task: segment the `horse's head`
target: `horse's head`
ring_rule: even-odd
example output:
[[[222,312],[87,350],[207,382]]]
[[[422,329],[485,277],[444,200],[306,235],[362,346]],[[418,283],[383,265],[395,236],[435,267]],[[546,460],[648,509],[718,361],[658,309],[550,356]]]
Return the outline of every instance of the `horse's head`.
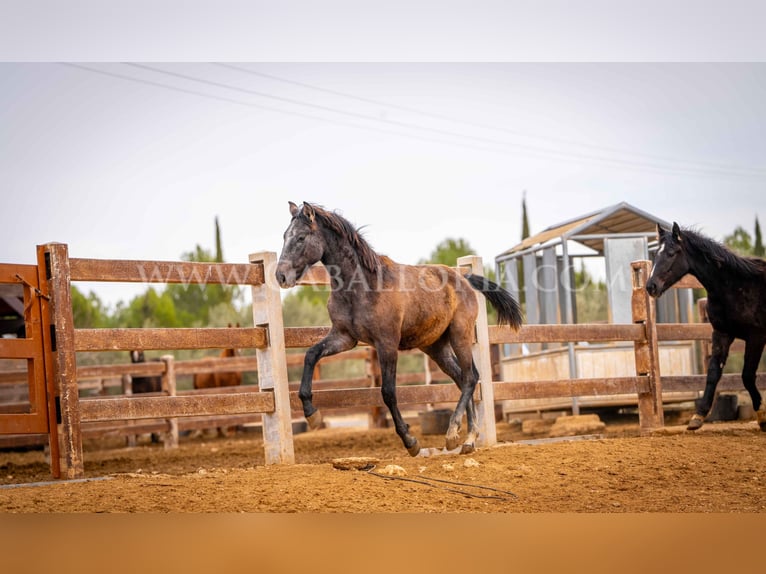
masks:
[[[140,363],[145,362],[145,356],[143,351],[141,350],[132,350],[130,353],[132,363]]]
[[[293,203],[289,202],[292,219],[284,234],[284,243],[276,269],[276,277],[280,287],[287,288],[294,286],[309,267],[320,260],[324,252],[325,242],[317,223],[315,209],[309,204],[304,202],[300,207]]]
[[[684,239],[678,224],[674,222],[671,232],[658,227],[659,246],[654,261],[651,273],[645,288],[651,297],[658,297],[690,271],[690,266],[685,251]]]

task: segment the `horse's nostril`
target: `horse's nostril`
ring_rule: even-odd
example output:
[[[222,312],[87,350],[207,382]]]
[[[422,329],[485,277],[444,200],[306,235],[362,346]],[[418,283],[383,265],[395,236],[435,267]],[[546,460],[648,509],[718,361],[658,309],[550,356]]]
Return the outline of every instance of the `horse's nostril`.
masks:
[[[277,280],[280,285],[282,285],[285,283],[286,279],[285,274],[282,272],[277,272],[276,275]]]

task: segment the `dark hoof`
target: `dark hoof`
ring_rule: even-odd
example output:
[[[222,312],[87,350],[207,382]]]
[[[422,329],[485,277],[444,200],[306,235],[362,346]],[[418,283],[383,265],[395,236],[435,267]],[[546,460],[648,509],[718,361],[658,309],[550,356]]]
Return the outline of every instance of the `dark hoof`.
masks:
[[[704,417],[698,414],[694,414],[691,418],[687,426],[687,430],[691,430],[692,431],[697,430],[703,426],[704,422]]]
[[[321,412],[317,410],[306,418],[308,425],[310,430],[316,430],[324,428],[323,418]]]
[[[761,431],[766,432],[766,405],[762,405],[756,412],[757,421]]]
[[[414,457],[418,455],[420,452],[419,442],[416,438],[414,442],[411,446],[407,447],[407,450],[410,456]]]
[[[475,451],[475,447],[474,443],[464,443],[461,448],[460,454],[469,454],[474,452]]]

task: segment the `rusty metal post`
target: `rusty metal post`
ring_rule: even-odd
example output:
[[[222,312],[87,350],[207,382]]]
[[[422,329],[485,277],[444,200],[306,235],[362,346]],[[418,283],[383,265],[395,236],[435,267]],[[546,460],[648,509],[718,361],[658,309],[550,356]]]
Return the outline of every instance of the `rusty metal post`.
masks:
[[[62,444],[62,469],[66,479],[80,478],[84,476],[79,394],[77,383],[76,356],[74,349],[74,329],[71,299],[70,270],[67,244],[51,243],[38,247],[38,258],[43,260],[50,299],[51,315],[51,347],[57,392],[60,398],[61,430],[59,434]]]
[[[656,326],[656,311],[655,300],[649,296],[645,288],[651,269],[651,265],[649,261],[642,260],[631,262],[633,287],[632,300],[632,311],[633,323],[644,324],[645,336],[643,340],[634,342],[636,372],[637,376],[648,376],[649,388],[645,391],[638,391],[638,404],[640,429],[642,434],[647,434],[653,429],[664,427],[664,417],[658,342]]]
[[[165,394],[171,397],[177,396],[177,384],[175,371],[174,356],[168,354],[160,357],[165,366],[161,379],[162,389]],[[164,448],[167,449],[178,448],[179,442],[178,418],[171,418],[167,420],[169,427],[163,438]]]

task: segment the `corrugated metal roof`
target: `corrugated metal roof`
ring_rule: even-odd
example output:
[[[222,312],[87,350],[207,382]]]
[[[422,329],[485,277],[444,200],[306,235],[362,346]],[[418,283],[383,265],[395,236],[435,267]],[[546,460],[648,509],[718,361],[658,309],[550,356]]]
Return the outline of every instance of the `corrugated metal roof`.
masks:
[[[656,231],[657,223],[668,228],[669,223],[662,219],[652,215],[625,202],[617,204],[598,211],[550,227],[535,235],[528,237],[520,243],[497,256],[498,260],[539,245],[550,243],[559,243],[570,240],[583,244],[599,253],[603,253],[604,247],[604,237],[587,237],[595,235],[619,236],[628,234],[649,233]]]

